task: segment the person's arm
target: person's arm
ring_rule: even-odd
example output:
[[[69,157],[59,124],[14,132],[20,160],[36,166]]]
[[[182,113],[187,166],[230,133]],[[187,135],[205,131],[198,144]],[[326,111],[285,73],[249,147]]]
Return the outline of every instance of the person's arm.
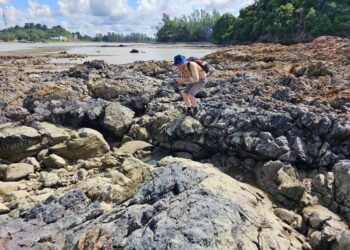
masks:
[[[198,67],[197,67],[192,63],[189,64],[189,65],[192,76],[188,78],[189,81],[193,83],[194,82],[199,82],[199,74]]]

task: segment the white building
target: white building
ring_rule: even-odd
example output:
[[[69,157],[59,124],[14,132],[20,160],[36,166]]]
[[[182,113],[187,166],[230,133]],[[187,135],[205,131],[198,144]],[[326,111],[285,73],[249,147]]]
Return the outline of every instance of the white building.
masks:
[[[50,40],[63,41],[67,41],[67,38],[63,36],[58,36],[60,37],[51,37]]]

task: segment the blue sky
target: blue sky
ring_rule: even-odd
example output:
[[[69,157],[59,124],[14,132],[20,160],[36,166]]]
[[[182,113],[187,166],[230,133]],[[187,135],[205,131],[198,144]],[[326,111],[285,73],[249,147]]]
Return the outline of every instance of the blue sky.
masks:
[[[49,26],[60,25],[71,31],[78,31],[84,34],[93,35],[97,33],[117,32],[121,33],[140,32],[153,35],[162,18],[162,14],[166,13],[173,17],[177,16],[188,15],[195,9],[204,9],[208,11],[215,9],[221,13],[230,12],[237,16],[240,9],[254,2],[254,0],[0,0],[0,12],[5,11],[8,26],[18,25],[22,25],[26,22],[32,22],[45,24]],[[5,27],[4,22],[0,19],[0,29]]]

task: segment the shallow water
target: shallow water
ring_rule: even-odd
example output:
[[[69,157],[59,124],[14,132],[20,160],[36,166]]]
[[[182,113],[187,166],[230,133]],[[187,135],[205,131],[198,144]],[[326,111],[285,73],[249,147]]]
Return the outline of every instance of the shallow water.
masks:
[[[98,60],[104,60],[108,63],[113,64],[120,64],[131,63],[135,61],[154,60],[163,60],[172,61],[174,56],[178,54],[182,54],[186,56],[191,56],[202,57],[216,51],[217,47],[211,44],[155,44],[133,43],[123,44],[127,47],[119,47],[120,43],[0,43],[0,51],[11,51],[27,49],[53,47],[64,47],[64,49],[68,49],[68,53],[73,54],[82,54],[87,55],[87,58],[67,59],[52,59],[51,62],[56,63],[81,63],[85,61],[97,59]],[[137,49],[140,53],[129,53],[133,49]]]

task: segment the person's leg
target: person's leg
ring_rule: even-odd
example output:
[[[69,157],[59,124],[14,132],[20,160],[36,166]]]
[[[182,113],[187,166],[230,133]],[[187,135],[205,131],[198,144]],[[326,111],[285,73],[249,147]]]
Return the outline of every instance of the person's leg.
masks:
[[[188,98],[190,102],[192,107],[195,108],[197,107],[197,101],[195,97],[196,96],[190,95],[192,94],[188,94]]]
[[[197,114],[198,110],[197,103],[197,101],[195,97],[203,88],[205,85],[205,80],[201,80],[200,82],[192,84],[192,88],[189,90],[188,95],[188,96],[193,108],[194,114]]]
[[[184,102],[186,107],[189,108],[191,107],[191,102],[189,98],[189,95],[188,94],[184,92],[182,95],[183,99]]]

